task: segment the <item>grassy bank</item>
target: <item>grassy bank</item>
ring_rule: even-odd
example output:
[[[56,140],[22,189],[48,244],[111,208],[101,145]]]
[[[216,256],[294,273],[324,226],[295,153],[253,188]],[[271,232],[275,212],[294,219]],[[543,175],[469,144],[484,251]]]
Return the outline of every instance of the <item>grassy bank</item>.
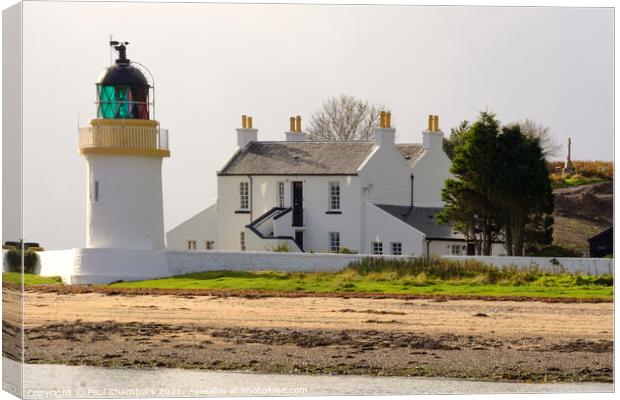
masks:
[[[602,178],[596,177],[584,177],[580,175],[566,176],[562,174],[552,174],[551,177],[552,188],[556,189],[581,186],[604,182],[609,182],[611,181]]]
[[[38,275],[26,273],[24,275],[24,284],[27,286],[33,285],[50,284],[62,284],[61,277],[42,277]],[[3,272],[2,277],[2,282],[14,285],[21,285],[21,273],[17,272]]]
[[[324,293],[344,292],[416,295],[559,298],[613,300],[613,275],[586,276],[566,273],[559,265],[553,273],[533,266],[525,270],[514,267],[500,268],[472,260],[462,261],[415,258],[404,260],[374,259],[367,258],[337,272],[289,272],[267,271],[246,272],[242,271],[212,271],[144,281],[122,282],[98,286],[104,288],[150,289],[220,289],[236,291],[262,291]],[[42,277],[31,274],[24,274],[25,286],[42,285],[62,285],[60,277]],[[3,282],[19,286],[21,280],[20,273],[3,273]]]
[[[364,292],[375,293],[452,295],[463,296],[512,296],[589,299],[602,299],[609,300],[613,298],[613,276],[582,276],[569,274],[559,270],[555,273],[549,273],[537,268],[531,268],[525,271],[514,268],[499,268],[474,261],[458,261],[413,259],[407,260],[377,260],[367,259],[337,272],[320,272],[314,273],[262,271],[257,272],[223,271],[204,272],[153,280],[115,283],[111,287],[173,289],[214,289],[321,292]]]

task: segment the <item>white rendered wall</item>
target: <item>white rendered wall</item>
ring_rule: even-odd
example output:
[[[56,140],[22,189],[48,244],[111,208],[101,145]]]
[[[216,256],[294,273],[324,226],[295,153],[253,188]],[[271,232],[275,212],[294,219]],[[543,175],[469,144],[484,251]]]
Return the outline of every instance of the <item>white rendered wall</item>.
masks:
[[[365,199],[374,203],[381,204],[404,205],[410,205],[411,201],[411,191],[410,180],[411,170],[398,150],[392,145],[385,145],[377,147],[371,156],[361,167],[358,173],[361,181],[361,188],[366,188],[364,192]]]
[[[258,252],[249,251],[243,252],[210,251],[206,252],[180,252],[168,251],[167,256],[171,275],[178,275],[195,272],[222,270],[252,271],[269,270],[308,272],[333,271],[338,271],[352,263],[368,256],[356,255],[334,254],[300,253]]]
[[[261,270],[304,271],[308,272],[321,271],[338,271],[353,262],[369,256],[361,255],[261,252],[191,251],[105,249],[71,249],[67,250],[38,252],[40,259],[40,274],[44,276],[61,276],[64,282],[70,284],[104,284],[121,280],[127,281],[158,278],[196,272],[222,270],[252,271]],[[445,256],[446,259],[458,260],[473,259],[500,267],[511,265],[524,268],[534,265],[553,271],[558,271],[559,266],[554,265],[553,258],[539,257],[492,257],[470,256]],[[614,260],[602,258],[556,258],[567,272],[589,274],[613,274]],[[409,258],[405,255],[400,257],[385,255],[383,257]]]
[[[561,265],[566,271],[572,273],[595,274],[614,274],[614,259],[604,258],[576,258],[560,257],[556,258],[552,257],[517,257],[479,256],[446,256],[447,259],[458,260],[473,259],[485,263],[501,267],[513,265],[520,267],[538,266],[545,269],[552,270],[559,270]],[[555,265],[556,261],[559,265]]]
[[[239,210],[239,182],[251,182],[247,176],[218,176],[217,242],[215,247],[219,250],[239,250],[239,238],[246,225],[277,205],[277,181],[283,181],[285,185],[285,207],[290,207],[291,203],[292,181],[303,181],[304,228],[299,228],[304,231],[304,249],[319,252],[327,252],[329,248],[329,239],[328,232],[340,232],[341,246],[358,251],[361,243],[361,209],[359,177],[353,176],[252,176],[251,195],[252,213],[240,214],[234,212]],[[325,214],[328,209],[328,184],[333,181],[340,181],[341,197],[341,214]],[[284,231],[279,224],[279,232]],[[295,227],[290,232],[294,235]]]
[[[39,265],[37,273],[42,276],[60,276],[66,283],[71,282],[71,276],[75,273],[76,249],[67,249],[65,250],[57,250],[37,252],[39,256]]]
[[[372,242],[383,242],[383,255],[390,255],[392,250],[391,245],[392,242],[398,242],[402,243],[402,254],[408,256],[421,256],[425,254],[426,250],[424,247],[424,234],[376,206],[366,201],[364,209],[364,243],[362,249],[363,254],[372,254]]]
[[[427,147],[424,151],[421,157],[415,164],[413,168],[414,180],[414,205],[420,207],[444,207],[441,198],[441,191],[444,185],[445,180],[452,177],[450,173],[451,161],[445,153],[443,149],[443,133],[423,132],[424,142]]]
[[[90,154],[85,156],[87,164],[87,247],[92,248],[147,249],[160,249],[164,247],[163,208],[161,171],[162,159],[158,157],[129,156],[101,154]],[[94,184],[97,180],[99,184],[99,201],[94,200]]]
[[[166,234],[167,244],[167,248],[173,250],[188,250],[187,242],[191,240],[196,241],[197,246],[197,250],[206,250],[206,241],[213,241],[217,246],[217,205],[213,204],[193,217],[174,228]]]
[[[65,284],[104,284],[121,280],[125,281],[150,279],[169,276],[169,270],[165,250],[108,249],[80,248],[74,249],[38,252],[40,261],[39,274],[43,276],[60,276]]]
[[[462,250],[462,255],[466,255],[466,250],[461,247],[467,245],[463,242],[457,241],[445,241],[431,241],[429,245],[429,251],[432,256],[452,256],[451,249],[451,245],[460,245]],[[492,256],[504,256],[506,252],[503,244],[499,243],[493,243],[491,251]]]
[[[246,237],[246,251],[251,252],[258,252],[273,251],[276,247],[286,245],[288,248],[289,252],[294,253],[301,252],[295,241],[291,239],[265,239],[260,237],[254,232],[246,227],[245,231]]]

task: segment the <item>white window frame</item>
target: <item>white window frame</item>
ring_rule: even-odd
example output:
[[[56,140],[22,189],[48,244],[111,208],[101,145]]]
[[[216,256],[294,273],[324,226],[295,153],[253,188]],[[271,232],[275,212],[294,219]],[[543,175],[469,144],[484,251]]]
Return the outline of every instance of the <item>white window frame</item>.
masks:
[[[246,251],[245,233],[246,232],[242,231],[240,233],[240,250],[242,251]]]
[[[451,255],[462,255],[463,253],[462,249],[462,245],[458,244],[452,244],[450,249]]]
[[[392,255],[402,255],[402,242],[391,242],[391,249]],[[395,247],[398,247],[398,250],[396,251],[395,252]]]
[[[285,208],[285,182],[283,181],[277,181],[276,188],[276,196],[277,206],[281,208]]]
[[[381,241],[373,241],[372,244],[372,254],[375,255],[383,255],[383,242]]]
[[[329,246],[330,251],[333,252],[339,253],[341,249],[341,239],[340,232],[329,232],[328,234]]]
[[[205,241],[205,249],[208,250],[213,250],[214,248],[215,242],[210,240],[206,240],[208,241]]]
[[[239,209],[242,210],[249,210],[250,197],[249,190],[249,182],[245,181],[239,183]]]
[[[187,240],[187,249],[191,251],[194,250],[196,250],[196,240]]]
[[[341,211],[341,186],[339,181],[330,181],[328,184],[328,210],[333,211]]]

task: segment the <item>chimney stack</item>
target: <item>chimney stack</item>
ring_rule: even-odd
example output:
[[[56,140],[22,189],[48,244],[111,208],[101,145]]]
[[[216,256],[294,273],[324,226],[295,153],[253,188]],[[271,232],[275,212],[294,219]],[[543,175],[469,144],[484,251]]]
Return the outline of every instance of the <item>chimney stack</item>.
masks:
[[[239,149],[244,149],[249,143],[257,141],[257,129],[252,129],[252,117],[250,116],[242,115],[241,122],[242,120],[242,127],[237,129],[237,141]]]
[[[290,116],[290,130],[287,132],[285,132],[286,137],[286,141],[307,141],[307,138],[302,134],[301,121],[301,116],[297,115],[296,117]]]
[[[379,127],[374,128],[374,136],[376,145],[380,147],[383,146],[394,146],[395,142],[395,129],[391,127],[391,112],[381,111],[380,116],[380,121]]]
[[[426,131],[423,132],[423,148],[428,150],[435,149],[443,149],[443,132],[439,128],[439,119],[438,115],[428,115],[428,125]]]

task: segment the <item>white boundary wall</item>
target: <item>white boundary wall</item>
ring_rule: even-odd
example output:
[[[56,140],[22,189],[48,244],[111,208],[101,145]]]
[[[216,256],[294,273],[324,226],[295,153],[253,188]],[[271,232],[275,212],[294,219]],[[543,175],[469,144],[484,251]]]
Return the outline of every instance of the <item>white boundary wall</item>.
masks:
[[[566,272],[598,275],[601,274],[614,274],[614,259],[606,258],[576,258],[560,257],[556,258],[552,257],[539,257],[479,256],[444,256],[443,258],[455,260],[462,260],[471,259],[500,267],[505,266],[514,265],[520,267],[525,267],[536,266],[548,270],[557,271],[563,268]]]
[[[217,251],[193,252],[169,251],[167,255],[170,273],[174,275],[205,271],[220,270],[238,270],[247,271],[270,270],[306,272],[337,271],[353,262],[369,256],[365,255],[329,254],[281,252],[250,252]],[[390,258],[399,256],[386,256]]]
[[[60,276],[66,284],[103,284],[121,280],[127,281],[158,278],[197,272],[223,270],[251,271],[264,270],[295,271],[303,272],[338,271],[353,262],[367,257],[406,258],[410,256],[381,256],[334,254],[300,253],[213,251],[187,251],[78,248],[74,249],[39,252],[40,264],[38,271],[42,276]],[[448,256],[444,258],[458,260],[472,259],[497,266],[514,265],[521,267],[538,266],[555,272],[562,266],[566,272],[588,274],[613,274],[614,260],[601,258],[557,258],[558,265],[554,265],[554,258],[538,257]]]

